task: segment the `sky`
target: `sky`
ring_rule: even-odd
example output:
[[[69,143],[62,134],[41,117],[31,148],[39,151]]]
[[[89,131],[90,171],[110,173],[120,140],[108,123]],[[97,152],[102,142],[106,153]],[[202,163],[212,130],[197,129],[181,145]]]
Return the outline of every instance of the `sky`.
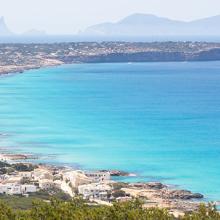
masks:
[[[153,14],[158,16],[187,21],[211,16],[220,15],[220,0],[0,0],[0,16],[4,16],[7,24],[14,33],[22,33],[31,29],[44,30],[50,34],[74,34],[81,30],[83,30],[88,26],[104,22],[115,22],[133,13],[140,13]]]

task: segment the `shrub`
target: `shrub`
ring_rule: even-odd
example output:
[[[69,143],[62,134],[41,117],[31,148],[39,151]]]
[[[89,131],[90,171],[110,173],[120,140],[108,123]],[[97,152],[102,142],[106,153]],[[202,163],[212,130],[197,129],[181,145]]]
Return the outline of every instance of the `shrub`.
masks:
[[[191,213],[177,219],[172,216],[166,209],[152,208],[146,209],[142,208],[142,204],[139,200],[135,200],[121,203],[117,202],[114,203],[113,206],[90,206],[85,203],[81,198],[77,198],[70,201],[62,201],[53,199],[49,202],[45,202],[41,200],[34,202],[32,208],[26,211],[22,210],[13,210],[9,207],[1,202],[0,203],[0,220],[220,220],[220,215],[217,211],[214,206],[205,207],[205,205],[201,205],[201,206],[197,212]]]

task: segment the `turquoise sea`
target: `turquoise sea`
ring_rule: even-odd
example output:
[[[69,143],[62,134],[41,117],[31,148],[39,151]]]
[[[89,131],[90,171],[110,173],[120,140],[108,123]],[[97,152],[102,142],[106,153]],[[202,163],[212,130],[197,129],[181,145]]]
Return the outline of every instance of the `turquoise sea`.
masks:
[[[125,179],[129,181],[160,181],[205,194],[206,198],[212,200],[220,200],[220,62],[185,62],[183,63],[153,63],[89,64],[67,65],[57,67],[28,71],[23,74],[13,74],[0,77],[0,134],[0,146],[2,151],[7,150],[14,152],[35,153],[41,156],[42,161],[57,164],[66,164],[87,169],[118,169],[136,173],[138,177]]]

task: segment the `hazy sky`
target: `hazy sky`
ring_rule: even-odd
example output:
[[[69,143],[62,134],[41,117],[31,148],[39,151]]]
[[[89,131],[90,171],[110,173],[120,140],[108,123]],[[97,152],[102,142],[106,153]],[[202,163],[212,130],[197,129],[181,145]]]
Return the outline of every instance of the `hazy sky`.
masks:
[[[148,13],[180,20],[191,20],[220,14],[220,0],[0,0],[0,16],[4,16],[8,25],[12,31],[20,33],[30,29],[36,29],[45,30],[51,34],[70,34],[78,32],[81,28],[82,31],[87,26],[106,21],[116,21],[132,13]]]

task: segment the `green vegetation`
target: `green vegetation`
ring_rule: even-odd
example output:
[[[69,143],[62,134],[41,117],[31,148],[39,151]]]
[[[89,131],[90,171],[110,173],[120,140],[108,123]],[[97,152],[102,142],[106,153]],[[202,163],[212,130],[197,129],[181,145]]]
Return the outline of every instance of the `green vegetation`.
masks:
[[[37,165],[29,164],[20,163],[16,163],[11,166],[17,171],[22,172],[28,172],[32,171],[38,167]]]
[[[207,208],[206,206],[202,204],[199,209],[198,212],[193,213],[189,214],[186,214],[183,218],[182,216],[181,220],[220,220],[220,214],[216,209],[214,206],[210,205]]]
[[[0,162],[0,174],[4,174],[12,172],[11,171],[11,165],[5,162],[1,161]]]
[[[0,168],[8,167],[12,166],[6,162],[0,161]]]
[[[55,199],[51,199],[49,203],[41,200],[34,201],[32,206],[27,210],[21,210],[13,209],[3,202],[0,202],[0,219],[3,220],[220,220],[220,215],[213,206],[206,207],[202,204],[198,212],[186,215],[177,219],[170,215],[167,210],[155,208],[143,209],[142,204],[139,200],[135,200],[130,202],[116,203],[112,206],[90,206],[86,204],[86,202],[81,199],[76,199],[69,201],[63,201]]]
[[[112,184],[114,190],[121,190],[122,188],[126,188],[128,185],[128,183],[118,182]]]
[[[126,195],[126,193],[122,190],[115,190],[115,192],[114,190],[112,194],[114,198],[125,197]]]
[[[16,171],[21,172],[28,172],[32,171],[38,167],[37,165],[20,163],[10,164],[6,162],[0,161],[0,174],[8,174],[12,173]]]
[[[14,209],[19,209],[26,210],[32,208],[33,206],[34,201],[40,200],[41,201],[49,201],[52,197],[61,201],[68,201],[72,198],[70,196],[64,193],[60,190],[56,189],[57,190],[52,190],[44,191],[46,190],[41,190],[35,193],[30,193],[28,197],[27,197],[20,195],[10,195],[0,194],[0,201]]]

